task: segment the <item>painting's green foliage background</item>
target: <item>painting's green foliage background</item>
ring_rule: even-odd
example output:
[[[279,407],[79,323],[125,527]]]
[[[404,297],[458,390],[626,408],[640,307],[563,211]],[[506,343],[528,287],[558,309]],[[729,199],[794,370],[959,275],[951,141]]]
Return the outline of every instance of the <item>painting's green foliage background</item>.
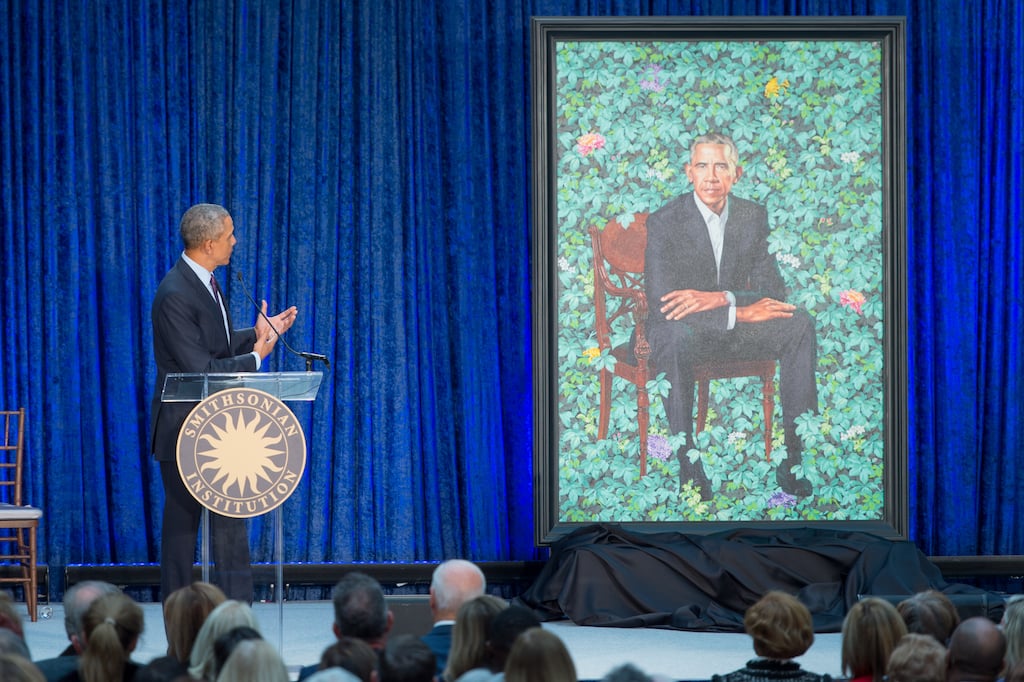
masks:
[[[877,44],[866,42],[706,42],[573,42],[556,46],[558,264],[559,482],[561,522],[719,520],[873,520],[882,518],[883,496],[882,143],[881,52]],[[597,441],[599,368],[615,359],[596,354],[593,300],[593,262],[588,227],[615,218],[628,225],[634,212],[652,211],[690,187],[684,172],[690,140],[706,131],[722,131],[736,139],[745,173],[732,192],[766,205],[772,230],[769,243],[790,291],[789,300],[814,316],[818,333],[818,381],[820,413],[797,418],[805,446],[805,475],[814,483],[815,495],[802,501],[780,496],[774,478],[775,464],[785,456],[778,403],[774,421],[772,463],[765,462],[760,387],[753,378],[714,382],[707,430],[697,435],[690,457],[702,456],[716,492],[710,503],[678,487],[676,459],[649,456],[647,477],[640,478],[635,390],[626,382],[615,379],[608,439]],[[680,447],[679,437],[669,435],[661,398],[669,385],[661,375],[650,382],[652,450],[665,442]],[[841,294],[853,290],[866,298],[859,312]],[[612,343],[627,343],[631,329],[621,327]]]

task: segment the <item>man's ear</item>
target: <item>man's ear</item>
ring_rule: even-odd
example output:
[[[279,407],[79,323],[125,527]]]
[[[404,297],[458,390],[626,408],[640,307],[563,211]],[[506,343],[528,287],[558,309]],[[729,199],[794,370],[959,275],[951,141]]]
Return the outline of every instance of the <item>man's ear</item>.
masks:
[[[734,182],[739,180],[742,177],[743,173],[743,169],[741,166],[737,166],[734,173],[735,177]]]
[[[342,636],[341,630],[337,622],[332,623],[332,630],[336,638],[340,640]]]
[[[390,608],[387,612],[386,626],[385,630],[385,634],[389,633],[393,626],[394,620],[394,615]]]
[[[694,182],[692,172],[692,166],[688,161],[684,167],[684,171],[686,176],[692,185]]]
[[[82,653],[85,647],[84,637],[80,638],[78,634],[72,635],[70,640],[73,648],[78,654]]]

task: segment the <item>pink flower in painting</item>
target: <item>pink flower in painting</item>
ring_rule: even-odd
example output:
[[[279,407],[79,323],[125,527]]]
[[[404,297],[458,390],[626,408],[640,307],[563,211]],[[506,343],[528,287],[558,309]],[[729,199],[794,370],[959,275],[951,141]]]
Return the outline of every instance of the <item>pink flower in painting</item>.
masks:
[[[600,133],[588,133],[577,138],[577,143],[576,148],[579,154],[583,156],[588,156],[597,150],[605,147],[605,139]]]
[[[862,314],[862,305],[866,302],[866,298],[862,293],[852,289],[841,291],[840,298],[840,304],[853,310],[858,314]]]

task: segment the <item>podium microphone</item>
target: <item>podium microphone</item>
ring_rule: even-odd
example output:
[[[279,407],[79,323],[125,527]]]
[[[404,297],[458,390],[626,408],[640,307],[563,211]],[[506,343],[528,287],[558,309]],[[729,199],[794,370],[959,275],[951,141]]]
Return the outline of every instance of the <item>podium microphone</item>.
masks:
[[[244,294],[254,306],[262,318],[267,322],[271,329],[289,352],[304,359],[306,364],[306,371],[312,371],[312,364],[314,361],[321,362],[325,365],[325,369],[330,370],[330,363],[326,355],[315,353],[294,350],[284,339],[282,334],[276,329],[274,325],[262,310],[262,306],[258,304],[251,294],[250,294],[240,271],[236,271],[236,277],[240,283]]]

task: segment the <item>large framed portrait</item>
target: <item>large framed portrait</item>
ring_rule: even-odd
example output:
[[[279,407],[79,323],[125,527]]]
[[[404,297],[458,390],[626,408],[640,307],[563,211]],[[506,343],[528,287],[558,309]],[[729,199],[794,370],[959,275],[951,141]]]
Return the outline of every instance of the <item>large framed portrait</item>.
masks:
[[[536,542],[546,545],[583,524],[610,523],[688,532],[727,531],[729,526],[829,525],[904,537],[907,523],[904,20],[900,18],[535,18],[532,23],[533,115],[533,268]]]

